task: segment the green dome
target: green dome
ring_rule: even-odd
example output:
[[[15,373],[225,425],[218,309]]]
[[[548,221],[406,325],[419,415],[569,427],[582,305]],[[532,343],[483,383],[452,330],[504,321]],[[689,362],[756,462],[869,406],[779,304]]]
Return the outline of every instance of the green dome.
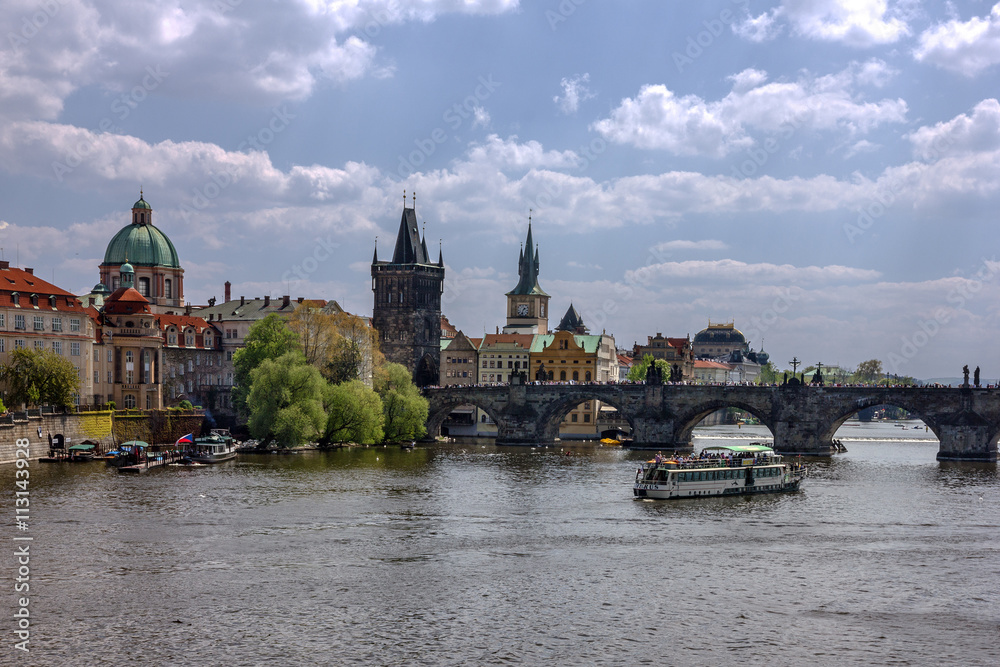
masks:
[[[108,244],[103,263],[106,265],[119,266],[127,262],[137,266],[156,266],[172,268],[180,268],[178,255],[173,245],[166,235],[151,224],[129,224],[120,230]]]
[[[144,200],[142,196],[140,196],[140,200],[136,201],[133,206],[133,209],[141,209],[152,210],[152,207]]]

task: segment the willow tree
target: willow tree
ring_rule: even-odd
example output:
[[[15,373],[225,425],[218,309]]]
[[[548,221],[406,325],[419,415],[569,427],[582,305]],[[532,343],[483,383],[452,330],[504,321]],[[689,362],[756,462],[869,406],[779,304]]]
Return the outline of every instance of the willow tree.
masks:
[[[273,313],[251,325],[244,342],[244,347],[236,352],[233,357],[234,377],[234,387],[232,391],[233,402],[238,411],[244,416],[248,415],[247,399],[251,389],[252,373],[263,361],[276,359],[291,351],[298,349],[299,343],[296,334],[288,328],[283,318]]]
[[[426,423],[429,411],[428,401],[421,395],[419,390],[413,383],[409,370],[400,364],[387,363],[377,378],[376,390],[382,399],[384,422],[384,442],[397,442],[422,438],[426,433]]]
[[[323,403],[326,384],[316,368],[306,363],[301,351],[293,350],[276,359],[264,359],[251,373],[251,384],[247,402],[250,415],[248,424],[251,435],[262,442],[273,442],[283,447],[291,447],[318,440],[324,429],[327,419]]]
[[[383,429],[384,417],[382,399],[372,389],[358,379],[335,385],[329,385],[326,393],[327,415],[326,431],[322,440],[327,443],[341,443],[374,444],[380,442],[384,435]]]
[[[8,403],[13,406],[21,405],[34,406],[46,404],[63,407],[72,405],[80,387],[79,372],[70,360],[50,350],[22,348],[11,352],[6,363],[0,368],[0,379],[6,386]]]

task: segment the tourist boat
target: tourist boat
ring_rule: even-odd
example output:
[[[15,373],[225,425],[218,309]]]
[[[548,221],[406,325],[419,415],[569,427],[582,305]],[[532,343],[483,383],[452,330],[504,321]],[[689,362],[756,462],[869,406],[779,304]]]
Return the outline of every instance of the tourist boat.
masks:
[[[210,435],[195,438],[193,443],[189,446],[186,458],[195,463],[214,464],[234,459],[237,455],[237,448],[234,440],[227,432],[220,430],[213,430]]]
[[[633,495],[638,498],[662,499],[736,495],[796,491],[808,471],[802,463],[787,463],[769,446],[755,443],[748,445],[726,445],[707,447],[702,450],[700,457],[680,458],[669,458],[645,464],[637,471]]]

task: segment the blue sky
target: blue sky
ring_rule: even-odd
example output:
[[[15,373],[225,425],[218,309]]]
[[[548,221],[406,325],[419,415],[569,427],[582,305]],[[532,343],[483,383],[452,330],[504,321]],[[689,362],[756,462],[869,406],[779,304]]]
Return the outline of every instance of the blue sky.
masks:
[[[923,378],[960,375],[962,365],[981,366],[985,377],[1000,376],[1000,269],[994,232],[1000,195],[1000,3],[873,0],[665,2],[465,0],[279,1],[7,0],[0,7],[0,242],[5,257],[74,292],[90,291],[108,239],[126,223],[140,187],[182,258],[187,300],[203,304],[231,280],[235,296],[291,295],[338,300],[354,313],[371,313],[369,267],[374,241],[388,254],[399,221],[403,191],[415,192],[429,247],[442,243],[447,269],[445,315],[471,336],[504,325],[504,293],[515,285],[518,253],[531,208],[541,261],[540,281],[557,316],[573,302],[593,331],[608,330],[623,348],[654,334],[692,335],[712,322],[732,321],[782,367],[792,358],[848,366],[877,357],[891,371]]]

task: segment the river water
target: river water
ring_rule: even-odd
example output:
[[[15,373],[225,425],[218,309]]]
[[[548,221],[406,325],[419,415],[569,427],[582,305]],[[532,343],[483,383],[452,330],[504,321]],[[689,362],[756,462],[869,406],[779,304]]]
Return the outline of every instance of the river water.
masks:
[[[650,454],[597,446],[575,446],[570,457],[558,450],[454,444],[409,450],[379,447],[285,456],[250,456],[212,467],[160,469],[140,476],[124,476],[100,464],[31,464],[31,639],[28,657],[12,649],[15,561],[5,557],[1,664],[70,665],[637,665],[937,665],[995,665],[1000,663],[1000,478],[995,464],[937,463],[937,442],[913,421],[904,425],[847,423],[839,433],[848,453],[812,462],[812,473],[798,494],[661,501],[633,501],[631,487],[637,463]],[[696,447],[767,435],[761,427],[697,429]],[[14,496],[14,466],[2,466],[0,484],[9,500]]]

